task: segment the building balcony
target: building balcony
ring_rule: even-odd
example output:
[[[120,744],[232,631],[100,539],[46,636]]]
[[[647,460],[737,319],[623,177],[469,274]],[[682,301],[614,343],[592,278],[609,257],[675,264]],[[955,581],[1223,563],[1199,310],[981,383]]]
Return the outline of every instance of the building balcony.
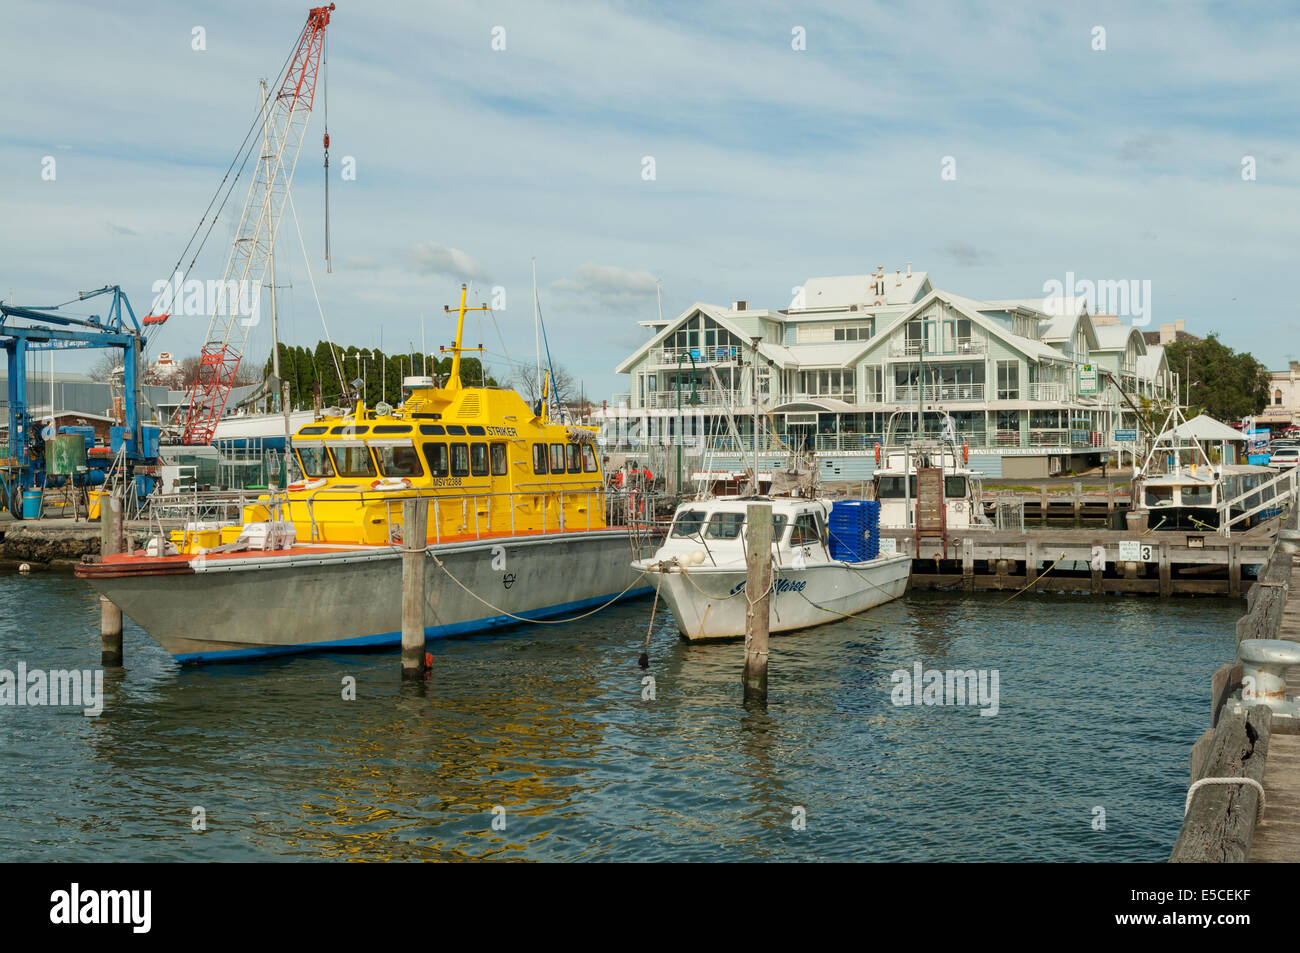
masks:
[[[680,393],[680,407],[684,412],[693,409],[738,407],[747,405],[746,397],[739,391],[733,391],[710,389],[700,389],[694,392],[698,403],[691,405],[692,392],[688,389],[683,389]],[[651,392],[648,397],[648,406],[652,409],[663,409],[676,410],[679,405],[679,392],[674,390]]]
[[[932,345],[923,348],[922,342],[897,338],[891,341],[889,351],[890,357],[915,357],[922,356],[935,359],[985,354],[987,350],[987,342],[978,338],[967,338],[957,339],[949,348]]]
[[[1067,384],[1056,382],[1040,382],[1038,383],[1028,383],[1026,390],[1026,398],[1031,401],[1041,401],[1064,402],[1069,399]]]
[[[725,363],[738,360],[741,355],[741,348],[734,346],[708,346],[691,348],[663,347],[650,349],[649,363],[655,366],[676,368],[680,363],[683,367],[691,365],[692,361],[697,365]]]
[[[968,383],[966,384],[929,384],[924,386],[924,400],[932,402],[937,401],[983,401],[985,392],[983,383]],[[902,403],[912,403],[917,401],[919,388],[915,385],[908,386],[895,386],[893,400]]]

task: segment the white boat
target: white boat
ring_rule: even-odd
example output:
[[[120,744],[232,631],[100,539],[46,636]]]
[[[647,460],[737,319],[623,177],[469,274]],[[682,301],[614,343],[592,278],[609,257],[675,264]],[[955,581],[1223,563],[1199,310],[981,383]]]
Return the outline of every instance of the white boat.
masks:
[[[771,502],[773,514],[773,578],[770,607],[770,632],[787,632],[839,620],[900,597],[905,592],[910,572],[910,558],[903,555],[880,555],[854,560],[833,558],[832,548],[862,553],[855,540],[833,539],[828,526],[833,505],[862,505],[860,501],[834,501],[818,498],[730,497],[684,503],[678,507],[668,536],[654,556],[633,563],[633,568],[647,573],[672,609],[682,636],[691,641],[744,637],[747,611],[745,540],[747,508],[751,502]]]
[[[1279,470],[1267,466],[1228,462],[1235,454],[1234,445],[1246,440],[1240,433],[1204,415],[1184,421],[1180,407],[1172,407],[1163,432],[1156,437],[1133,481],[1133,504],[1130,512],[1146,529],[1230,533],[1232,528],[1246,529],[1278,514],[1296,488],[1296,470]],[[1205,445],[1217,450],[1218,460],[1211,459]]]
[[[898,426],[908,414],[895,414],[889,424],[885,445],[876,447],[877,467],[872,476],[873,497],[880,503],[880,525],[885,528],[914,530],[918,535],[945,537],[951,531],[991,527],[983,512],[981,477],[969,467],[969,448],[957,443],[955,431],[947,429],[942,439],[904,441],[898,437]]]

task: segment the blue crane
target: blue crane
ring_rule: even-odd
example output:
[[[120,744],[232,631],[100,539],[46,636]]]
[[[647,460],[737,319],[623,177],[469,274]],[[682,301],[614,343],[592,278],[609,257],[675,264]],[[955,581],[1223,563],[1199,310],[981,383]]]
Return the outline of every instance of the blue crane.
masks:
[[[117,348],[123,351],[125,427],[113,428],[114,442],[121,442],[125,463],[142,496],[153,490],[151,473],[134,474],[138,465],[145,469],[157,463],[157,450],[147,445],[156,441],[157,427],[142,427],[139,360],[143,341],[141,328],[128,299],[118,285],[81,293],[71,302],[53,306],[25,307],[0,302],[0,344],[7,356],[9,457],[0,462],[0,502],[5,502],[14,518],[22,518],[22,491],[62,483],[63,477],[51,477],[46,470],[39,428],[29,408],[27,392],[27,357],[30,352],[92,348]],[[106,316],[77,317],[59,312],[64,306],[102,295],[112,295]],[[110,462],[102,457],[88,463],[88,472],[80,479],[87,483],[100,483]]]

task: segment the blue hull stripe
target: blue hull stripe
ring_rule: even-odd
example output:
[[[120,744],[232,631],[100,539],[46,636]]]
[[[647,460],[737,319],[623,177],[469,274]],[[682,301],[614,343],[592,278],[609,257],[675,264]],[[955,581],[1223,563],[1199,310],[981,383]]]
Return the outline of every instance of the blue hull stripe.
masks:
[[[392,646],[401,645],[401,631],[318,642],[179,654],[172,656],[182,664],[207,662],[240,660],[324,650]],[[458,636],[524,624],[509,616],[493,616],[446,625],[425,627],[426,640]],[[615,594],[611,593],[582,600],[557,604],[516,614],[531,619],[543,619],[573,611],[588,609],[608,602]],[[626,599],[652,594],[651,586],[629,590],[622,599]]]

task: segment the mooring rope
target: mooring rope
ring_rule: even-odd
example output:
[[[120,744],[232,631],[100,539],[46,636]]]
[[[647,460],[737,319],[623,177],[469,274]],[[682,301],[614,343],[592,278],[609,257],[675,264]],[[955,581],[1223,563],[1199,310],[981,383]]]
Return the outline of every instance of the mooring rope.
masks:
[[[460,588],[487,608],[513,619],[534,624],[550,624],[557,625],[570,623],[589,617],[615,603],[634,587],[646,573],[642,570],[627,587],[604,604],[580,615],[565,619],[534,619],[517,615],[492,604],[483,599],[459,581],[430,549],[426,548],[425,552],[446,575]]]
[[[1256,818],[1256,824],[1263,817],[1265,805],[1265,792],[1261,783],[1255,779],[1243,777],[1207,777],[1194,782],[1189,788],[1185,803],[1184,816],[1189,811],[1194,793],[1203,785],[1244,784],[1252,786],[1258,791],[1259,799],[1257,803]]]
[[[1012,596],[1002,602],[997,604],[999,607],[1005,605],[1033,586],[1043,578],[1065,558],[1066,554],[1063,552],[1058,558],[1039,575],[1020,589],[1015,592]]]

